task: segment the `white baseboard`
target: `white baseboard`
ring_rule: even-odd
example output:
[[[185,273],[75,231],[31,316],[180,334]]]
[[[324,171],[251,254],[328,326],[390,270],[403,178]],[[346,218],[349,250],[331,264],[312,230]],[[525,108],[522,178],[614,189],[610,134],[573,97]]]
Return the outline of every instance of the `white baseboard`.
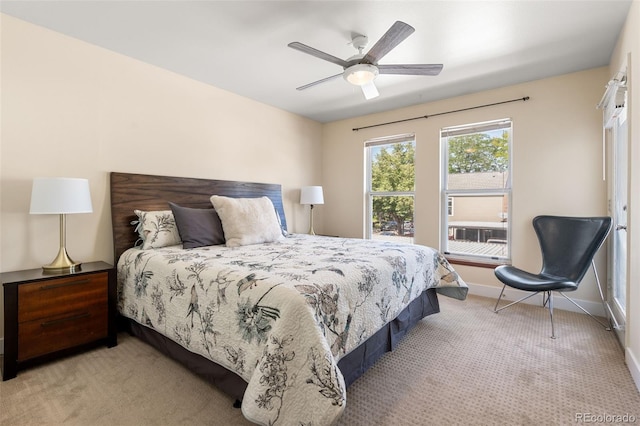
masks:
[[[640,363],[637,357],[635,357],[632,351],[628,347],[625,352],[625,361],[637,388],[640,392]]]
[[[469,294],[487,297],[496,300],[500,293],[501,287],[490,286],[486,285],[471,283],[467,282],[469,289]],[[593,315],[602,317],[606,317],[605,311],[602,303],[577,299],[573,299],[577,303]],[[554,296],[553,300],[554,304],[554,309],[558,309],[585,314],[582,311],[562,296]],[[532,293],[522,291],[507,287],[504,292],[503,299],[509,301],[515,301]],[[542,295],[540,294],[527,299],[521,303],[542,306]]]

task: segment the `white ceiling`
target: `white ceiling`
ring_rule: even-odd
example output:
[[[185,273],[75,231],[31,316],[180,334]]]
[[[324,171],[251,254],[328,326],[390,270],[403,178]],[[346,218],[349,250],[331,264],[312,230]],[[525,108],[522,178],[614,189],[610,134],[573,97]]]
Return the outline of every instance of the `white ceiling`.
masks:
[[[2,12],[264,103],[322,122],[363,115],[576,71],[607,65],[630,6],[632,0],[566,1],[549,0],[457,1],[131,1],[1,1],[0,8]],[[444,63],[444,69],[438,77],[381,75],[375,81],[381,96],[367,102],[359,89],[339,78],[303,91],[296,91],[296,87],[342,72],[339,66],[286,47],[289,42],[298,41],[343,59],[358,52],[349,44],[353,33],[368,35],[370,48],[397,19],[410,24],[416,31],[381,60],[381,64],[404,63]]]

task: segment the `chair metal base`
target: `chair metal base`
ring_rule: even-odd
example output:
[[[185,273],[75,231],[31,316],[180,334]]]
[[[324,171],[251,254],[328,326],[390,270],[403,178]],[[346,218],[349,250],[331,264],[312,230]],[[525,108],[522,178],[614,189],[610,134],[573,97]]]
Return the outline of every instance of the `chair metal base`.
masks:
[[[506,285],[505,283],[502,289],[494,307],[494,312],[497,313],[504,309],[505,309],[530,298],[540,293],[543,293],[543,308],[548,305],[551,323],[551,338],[556,339],[553,315],[553,298],[552,291],[540,291],[534,292],[524,297],[499,308],[498,305],[503,296]],[[618,328],[619,326],[609,306],[606,304],[595,264],[595,263],[592,259],[591,264],[595,275],[600,297],[606,312],[609,318],[609,322],[614,321],[614,328]],[[602,326],[604,327],[606,331],[612,331],[611,322],[607,325],[594,316],[572,299],[562,292],[557,292],[560,294]]]

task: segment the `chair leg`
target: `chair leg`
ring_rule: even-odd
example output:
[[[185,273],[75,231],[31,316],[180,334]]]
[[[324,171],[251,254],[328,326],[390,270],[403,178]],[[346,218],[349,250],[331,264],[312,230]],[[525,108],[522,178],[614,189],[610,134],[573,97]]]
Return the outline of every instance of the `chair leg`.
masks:
[[[553,299],[552,292],[550,291],[546,291],[545,293],[546,299],[548,303],[551,323],[551,329],[552,333],[551,334],[551,338],[554,339],[556,338],[555,333],[554,321],[553,316]]]
[[[611,320],[613,320],[615,328],[619,327],[615,317],[606,303],[604,297],[600,281],[598,275],[596,266],[594,261],[592,258],[591,264],[595,275],[597,286],[601,300],[606,313],[608,311],[609,320],[609,324],[605,324],[572,299],[562,292],[559,292],[561,295],[586,314],[606,329],[604,330],[611,331]]]
[[[543,307],[549,306],[549,310],[551,322],[552,331],[551,338],[555,340],[555,332],[553,316],[553,300],[551,291],[543,291]],[[498,304],[502,297],[505,289],[507,285],[504,285],[494,308],[494,312],[497,313],[502,310],[507,308],[534,296],[541,292],[535,292],[520,299],[516,301],[510,303],[498,309],[497,308]]]
[[[494,307],[494,312],[497,312],[497,307],[503,295],[504,291],[506,287],[506,284],[504,284],[502,289]]]
[[[612,330],[611,329],[610,325],[605,324],[594,316],[581,306],[573,300],[560,291],[559,293],[568,300],[598,323],[602,326],[608,331]]]
[[[613,327],[616,329],[620,328],[619,324],[609,305],[605,302],[601,284],[599,278],[596,266],[594,260],[592,259],[591,263],[594,273],[596,280],[597,286],[602,303],[605,311],[608,315],[610,325],[613,321]],[[609,327],[604,327],[609,331],[612,329]]]
[[[496,309],[504,291],[504,286],[503,289],[494,308],[494,312],[497,313],[501,311],[502,310],[521,302],[534,296],[538,294],[540,292],[535,292],[520,299],[516,301],[510,303],[498,309]]]

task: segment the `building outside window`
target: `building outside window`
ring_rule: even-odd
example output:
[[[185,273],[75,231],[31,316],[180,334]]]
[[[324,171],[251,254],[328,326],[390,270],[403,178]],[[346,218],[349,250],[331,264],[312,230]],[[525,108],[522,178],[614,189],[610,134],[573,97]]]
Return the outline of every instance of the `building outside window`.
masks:
[[[510,119],[492,121],[445,128],[441,129],[442,175],[441,249],[450,259],[484,263],[504,263],[510,261],[511,158],[512,134],[512,123]]]
[[[415,154],[415,135],[400,135],[391,137],[371,140],[365,142],[365,153],[367,170],[366,189],[367,216],[365,233],[366,238],[399,241],[413,243],[414,229]]]

